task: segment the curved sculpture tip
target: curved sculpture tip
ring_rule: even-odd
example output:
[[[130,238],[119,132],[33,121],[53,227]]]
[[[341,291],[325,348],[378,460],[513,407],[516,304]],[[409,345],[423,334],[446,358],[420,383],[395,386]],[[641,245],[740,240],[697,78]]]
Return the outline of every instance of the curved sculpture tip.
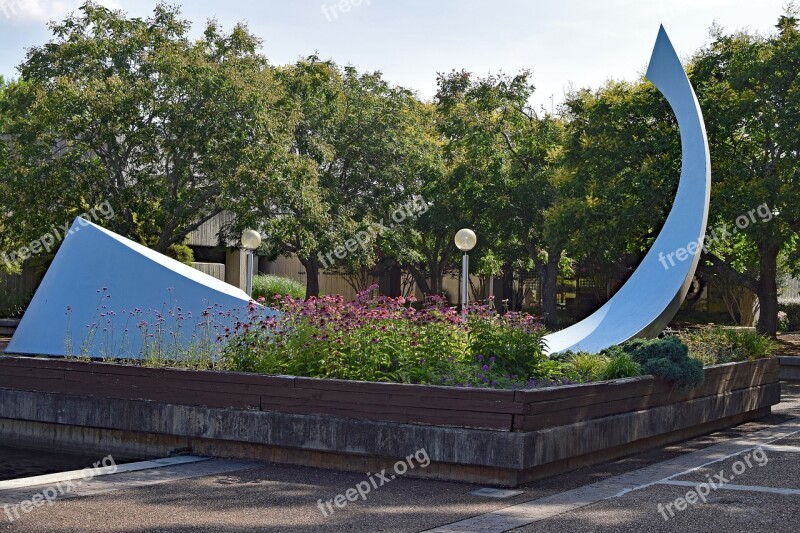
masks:
[[[659,334],[674,316],[686,296],[699,260],[699,253],[687,252],[686,245],[702,243],[705,233],[709,207],[710,177],[710,154],[701,110],[693,89],[665,29],[661,25],[646,75],[668,102],[674,113],[680,130],[682,154],[681,176],[673,205],[661,231],[638,267],[619,291],[596,312],[576,324],[545,336],[547,354],[571,350],[582,350],[595,352],[636,337],[651,337]],[[688,253],[681,260],[680,249]]]
[[[660,84],[655,80],[659,80],[660,76],[669,74],[670,66],[674,68],[675,65],[667,65],[670,63],[676,63],[679,68],[683,71],[679,58],[663,25],[660,26],[656,41],[653,49],[646,74],[646,78],[657,86]]]

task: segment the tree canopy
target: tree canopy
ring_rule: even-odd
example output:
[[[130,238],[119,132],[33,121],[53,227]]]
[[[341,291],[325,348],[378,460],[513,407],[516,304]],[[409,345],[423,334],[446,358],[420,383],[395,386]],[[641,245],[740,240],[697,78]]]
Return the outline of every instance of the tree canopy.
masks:
[[[477,273],[507,278],[510,271],[528,272],[539,281],[543,313],[550,324],[558,324],[557,285],[567,267],[604,268],[610,265],[634,266],[655,239],[672,204],[680,171],[680,137],[667,101],[646,80],[610,81],[599,88],[573,91],[555,115],[529,105],[536,87],[531,73],[475,75],[457,69],[439,76],[435,100],[423,101],[412,91],[389,83],[380,72],[363,72],[314,55],[288,65],[270,65],[261,51],[261,42],[241,23],[227,32],[211,20],[195,40],[177,8],[159,4],[149,18],[133,18],[87,1],[75,15],[51,25],[52,40],[30,50],[14,81],[0,80],[0,248],[10,251],[106,201],[116,214],[103,225],[164,253],[183,243],[190,232],[224,210],[235,215],[219,237],[230,242],[246,227],[260,228],[265,237],[262,253],[270,256],[296,254],[307,270],[307,295],[318,294],[321,271],[344,273],[356,287],[378,268],[400,269],[426,293],[441,294],[443,276],[458,270],[459,259],[452,237],[460,227],[474,227],[481,238],[474,254]],[[712,152],[713,184],[710,229],[727,226],[737,231],[714,236],[702,267],[759,296],[761,332],[775,334],[779,269],[800,274],[798,181],[800,36],[797,17],[790,8],[768,36],[714,29],[713,42],[693,55],[686,65],[704,112]],[[400,223],[384,225],[399,206],[422,201],[425,207]],[[751,220],[739,228],[742,215]]]

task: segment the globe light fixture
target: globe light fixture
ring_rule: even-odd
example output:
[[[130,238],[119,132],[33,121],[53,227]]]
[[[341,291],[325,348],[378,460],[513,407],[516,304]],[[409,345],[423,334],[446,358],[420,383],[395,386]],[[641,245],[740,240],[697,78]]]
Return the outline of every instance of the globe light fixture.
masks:
[[[477,235],[470,229],[465,228],[458,231],[455,236],[455,244],[459,250],[464,252],[462,260],[461,306],[462,317],[466,317],[468,300],[469,266],[469,261],[468,252],[476,246],[477,242]]]
[[[455,236],[455,243],[458,249],[462,251],[467,252],[471,250],[476,246],[477,242],[477,238],[475,233],[470,229],[465,228],[458,231]]]
[[[246,271],[246,291],[248,296],[252,297],[253,264],[254,256],[253,251],[260,247],[262,240],[261,235],[256,230],[248,229],[243,231],[241,238],[241,243],[242,247],[245,251]]]

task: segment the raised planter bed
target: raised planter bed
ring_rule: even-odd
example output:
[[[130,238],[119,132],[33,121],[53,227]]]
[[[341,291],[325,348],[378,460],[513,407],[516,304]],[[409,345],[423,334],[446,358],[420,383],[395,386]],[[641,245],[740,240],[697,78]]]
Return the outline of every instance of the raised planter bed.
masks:
[[[13,335],[17,328],[19,324],[20,320],[16,319],[0,319],[0,336],[9,337]]]
[[[765,415],[780,400],[779,365],[777,358],[708,367],[704,386],[683,395],[649,376],[615,381],[536,390],[506,391],[343,381],[165,369],[35,358],[0,357],[0,439],[8,443],[68,448],[129,455],[163,453],[175,448],[190,448],[193,453],[252,458],[353,470],[368,470],[387,465],[424,448],[432,461],[428,469],[412,471],[414,475],[513,486],[536,478],[629,454],[663,443],[684,439]]]
[[[780,366],[780,379],[788,381],[800,381],[800,356],[779,356]]]
[[[0,353],[4,353],[10,341],[11,336],[14,334],[19,323],[19,319],[0,319]]]

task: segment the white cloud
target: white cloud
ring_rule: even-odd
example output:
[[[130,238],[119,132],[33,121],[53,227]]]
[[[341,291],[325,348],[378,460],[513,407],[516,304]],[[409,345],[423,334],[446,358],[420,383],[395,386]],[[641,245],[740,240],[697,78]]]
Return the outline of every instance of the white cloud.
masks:
[[[62,18],[69,13],[74,11],[81,5],[82,1],[78,0],[0,0],[0,19],[5,18],[18,21],[37,22],[45,22]],[[117,0],[98,0],[98,4],[111,8],[119,8],[120,6]]]

